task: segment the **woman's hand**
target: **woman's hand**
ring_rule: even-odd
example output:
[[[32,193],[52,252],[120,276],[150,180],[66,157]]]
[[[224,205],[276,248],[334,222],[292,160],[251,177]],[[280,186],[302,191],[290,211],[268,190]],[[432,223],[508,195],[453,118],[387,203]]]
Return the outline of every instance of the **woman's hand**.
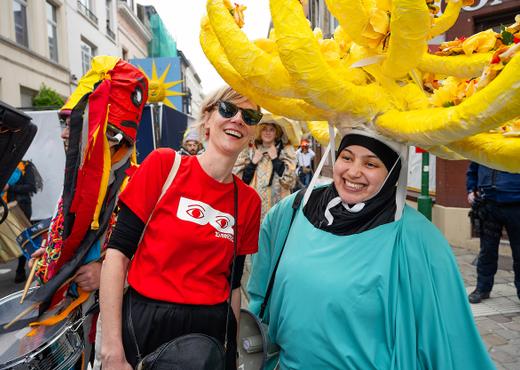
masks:
[[[267,152],[271,160],[272,160],[276,159],[278,155],[276,146],[275,145],[271,145],[268,150]]]
[[[252,160],[252,163],[256,165],[262,158],[263,154],[260,150],[256,149],[255,148],[254,153]]]
[[[130,364],[127,361],[123,351],[118,351],[104,352],[103,350],[101,355],[102,361],[102,366],[103,370],[133,370]]]

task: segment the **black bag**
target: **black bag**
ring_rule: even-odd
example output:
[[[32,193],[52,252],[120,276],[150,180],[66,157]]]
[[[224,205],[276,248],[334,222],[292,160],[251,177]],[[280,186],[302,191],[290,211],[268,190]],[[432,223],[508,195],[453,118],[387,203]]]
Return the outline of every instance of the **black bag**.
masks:
[[[137,370],[225,370],[225,352],[223,347],[218,340],[208,335],[195,333],[181,336],[173,340],[162,345],[153,352],[145,357],[137,366]]]

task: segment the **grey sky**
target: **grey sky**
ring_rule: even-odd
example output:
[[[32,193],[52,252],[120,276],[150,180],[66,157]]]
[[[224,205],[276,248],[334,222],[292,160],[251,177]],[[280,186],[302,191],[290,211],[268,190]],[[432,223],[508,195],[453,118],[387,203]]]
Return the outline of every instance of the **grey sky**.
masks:
[[[182,50],[193,65],[202,81],[203,88],[206,93],[218,87],[224,83],[223,81],[205,56],[200,46],[198,38],[199,36],[200,20],[206,13],[206,0],[138,0],[138,2],[144,5],[153,5],[162,19],[170,33],[176,40],[178,49]],[[266,37],[268,31],[270,19],[269,4],[269,0],[238,0],[236,1],[230,0],[247,6],[245,13],[245,25],[243,29],[250,39]]]

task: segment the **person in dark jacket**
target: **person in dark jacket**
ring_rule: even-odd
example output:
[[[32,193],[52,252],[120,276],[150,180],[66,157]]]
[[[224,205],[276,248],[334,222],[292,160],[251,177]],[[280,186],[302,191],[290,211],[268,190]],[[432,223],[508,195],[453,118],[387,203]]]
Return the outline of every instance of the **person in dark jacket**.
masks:
[[[498,249],[503,227],[507,231],[512,251],[515,282],[518,297],[520,300],[520,175],[492,169],[482,165],[472,162],[467,172],[467,182],[468,200],[480,220],[480,251],[477,266],[477,285],[475,290],[468,296],[470,303],[479,303],[484,299],[489,298],[494,282],[494,276],[497,271]]]
[[[32,203],[31,199],[32,195],[42,188],[42,182],[41,177],[33,163],[30,161],[21,161],[18,165],[17,169],[21,174],[17,182],[11,185],[7,184],[5,188],[8,203],[9,202],[16,201],[27,219],[30,221],[32,214]],[[26,278],[25,267],[26,259],[23,254],[19,258],[14,283],[22,283]]]

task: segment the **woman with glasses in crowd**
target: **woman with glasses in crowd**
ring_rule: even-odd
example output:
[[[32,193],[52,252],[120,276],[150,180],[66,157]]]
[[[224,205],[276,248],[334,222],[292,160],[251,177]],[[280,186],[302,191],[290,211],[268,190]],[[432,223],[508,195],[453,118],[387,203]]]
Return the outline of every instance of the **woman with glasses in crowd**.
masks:
[[[260,211],[260,200],[256,192],[231,173],[239,154],[249,143],[262,116],[258,106],[230,88],[225,87],[210,95],[201,106],[200,126],[207,141],[206,151],[198,156],[183,157],[171,186],[162,189],[172,168],[176,154],[173,150],[164,148],[152,152],[135,173],[120,197],[121,210],[108,247],[102,271],[100,294],[103,336],[102,350],[103,370],[129,370],[135,367],[139,358],[152,352],[163,343],[189,333],[202,333],[214,337],[224,344],[227,331],[226,368],[234,370],[236,366],[236,338],[238,317],[240,308],[240,283],[245,256],[257,252]],[[128,288],[123,297],[124,282],[128,271]],[[229,290],[233,315],[228,308]],[[235,252],[234,237],[238,235]],[[229,313],[229,328],[225,325]],[[233,263],[235,272],[230,277]]]

